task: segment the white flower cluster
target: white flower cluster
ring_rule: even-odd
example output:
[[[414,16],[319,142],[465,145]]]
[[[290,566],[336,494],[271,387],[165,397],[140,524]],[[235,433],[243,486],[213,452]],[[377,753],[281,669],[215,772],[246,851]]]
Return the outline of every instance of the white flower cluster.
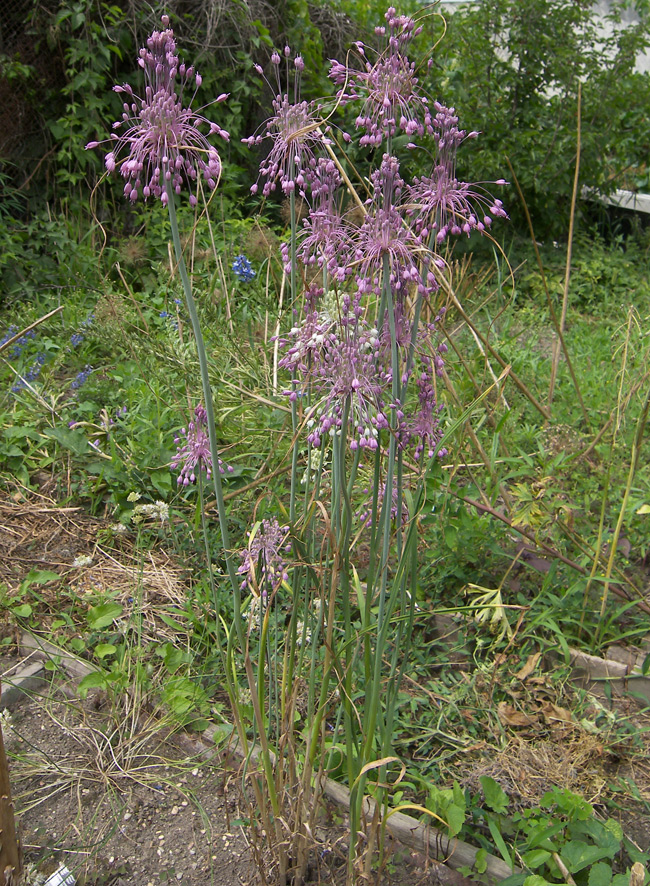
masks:
[[[159,519],[161,523],[168,521],[169,517],[169,508],[168,504],[160,500],[156,500],[154,504],[136,504],[131,515],[131,519],[133,523],[137,524],[148,518],[155,519]],[[141,497],[140,493],[136,492],[132,492],[128,495],[127,500],[134,503],[138,501]]]

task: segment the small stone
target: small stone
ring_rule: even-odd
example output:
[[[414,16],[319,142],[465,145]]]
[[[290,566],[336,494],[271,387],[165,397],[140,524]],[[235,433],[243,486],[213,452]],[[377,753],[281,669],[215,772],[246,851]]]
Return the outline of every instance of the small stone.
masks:
[[[123,818],[126,822],[128,820],[132,817],[132,813],[128,812],[125,812]]]
[[[179,811],[179,810],[178,806],[174,805],[171,810],[171,815],[177,815]]]

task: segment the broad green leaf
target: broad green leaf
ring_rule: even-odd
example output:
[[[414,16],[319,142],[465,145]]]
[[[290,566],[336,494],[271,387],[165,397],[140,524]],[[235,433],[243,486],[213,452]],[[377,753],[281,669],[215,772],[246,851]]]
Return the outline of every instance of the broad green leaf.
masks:
[[[602,859],[610,856],[610,849],[597,846],[589,845],[581,841],[573,840],[564,845],[561,851],[561,857],[564,862],[571,873],[575,873],[582,870],[587,867],[594,864]]]
[[[503,813],[506,811],[509,801],[508,797],[498,783],[492,778],[488,776],[481,776],[480,781],[483,791],[486,805],[496,813]]]
[[[95,688],[105,689],[107,686],[106,674],[102,672],[94,672],[85,676],[78,685],[79,694],[82,699],[85,698],[89,690]]]
[[[523,854],[523,860],[526,867],[533,870],[546,863],[551,856],[551,851],[540,849],[534,849]]]
[[[21,588],[27,588],[33,584],[44,584],[51,581],[60,580],[61,576],[57,573],[49,570],[31,570],[21,583]]]
[[[106,602],[90,608],[87,615],[89,625],[92,630],[100,630],[109,626],[121,615],[123,610],[120,604],[113,602]]]
[[[487,850],[481,849],[477,851],[474,864],[474,867],[477,873],[482,874],[487,870]]]
[[[116,653],[117,649],[113,644],[107,643],[102,643],[104,644],[99,644],[95,647],[94,652],[97,657],[101,659]]]
[[[523,886],[548,886],[549,881],[539,875],[529,875],[524,881]]]
[[[90,447],[87,439],[83,431],[60,427],[45,429],[44,436],[54,439],[62,446],[77,455],[81,455],[89,451]]]
[[[19,617],[23,618],[27,618],[32,615],[33,610],[31,604],[23,604],[12,608],[13,614]]]
[[[444,811],[444,815],[443,816],[447,822],[450,837],[456,836],[462,828],[465,821],[465,809],[463,806],[462,808],[454,804],[450,804]]]
[[[611,865],[604,862],[598,862],[590,867],[588,878],[588,886],[610,886],[612,878],[612,872]]]

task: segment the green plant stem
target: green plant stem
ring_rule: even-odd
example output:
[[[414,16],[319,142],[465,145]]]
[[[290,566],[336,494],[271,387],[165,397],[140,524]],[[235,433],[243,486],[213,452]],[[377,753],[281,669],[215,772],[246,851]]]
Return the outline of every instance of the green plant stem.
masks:
[[[548,396],[549,410],[552,405],[559,362],[560,352],[565,326],[568,304],[569,288],[576,206],[579,178],[581,146],[581,84],[578,82],[577,109],[577,130],[576,161],[571,203],[564,287],[561,313],[558,330],[558,339],[554,345]]]
[[[637,469],[650,406],[650,390],[649,388],[638,423],[635,436],[632,446],[630,464],[627,481],[614,533],[610,543],[610,549],[606,572],[601,605],[598,638],[600,637],[607,602],[610,583],[619,537],[626,514],[628,500],[635,474]]]
[[[213,402],[206,351],[200,323],[189,277],[183,255],[174,201],[175,196],[170,181],[166,180],[167,204],[177,265],[196,342],[207,420],[210,449],[212,461],[212,475],[222,541],[227,568],[233,592],[233,607],[234,623],[240,645],[243,650],[244,640],[241,613],[241,592],[234,565],[230,544],[219,464],[219,453],[217,441]]]
[[[568,368],[587,428],[591,428],[589,418],[570,357],[564,336],[551,299],[547,284],[542,261],[527,204],[511,163],[508,158],[506,158],[514,182],[523,206],[544,289],[549,313],[562,348]],[[538,407],[546,419],[550,421],[550,411]],[[513,374],[513,381],[519,386]],[[500,358],[495,354],[500,363]]]

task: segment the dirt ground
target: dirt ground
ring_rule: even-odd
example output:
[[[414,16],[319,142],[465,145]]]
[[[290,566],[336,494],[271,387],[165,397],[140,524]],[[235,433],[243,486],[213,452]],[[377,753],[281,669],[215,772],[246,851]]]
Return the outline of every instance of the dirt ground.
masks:
[[[102,710],[102,695],[90,695],[83,704],[54,690],[17,701],[3,716],[3,729],[16,811],[26,863],[46,875],[62,863],[74,874],[77,884],[138,884],[144,886],[178,882],[198,886],[237,886],[254,882],[254,872],[247,842],[237,822],[236,790],[229,798],[226,788],[229,773],[221,766],[193,756],[177,736],[165,736],[164,728],[158,735],[149,723],[117,722],[110,711]]]

